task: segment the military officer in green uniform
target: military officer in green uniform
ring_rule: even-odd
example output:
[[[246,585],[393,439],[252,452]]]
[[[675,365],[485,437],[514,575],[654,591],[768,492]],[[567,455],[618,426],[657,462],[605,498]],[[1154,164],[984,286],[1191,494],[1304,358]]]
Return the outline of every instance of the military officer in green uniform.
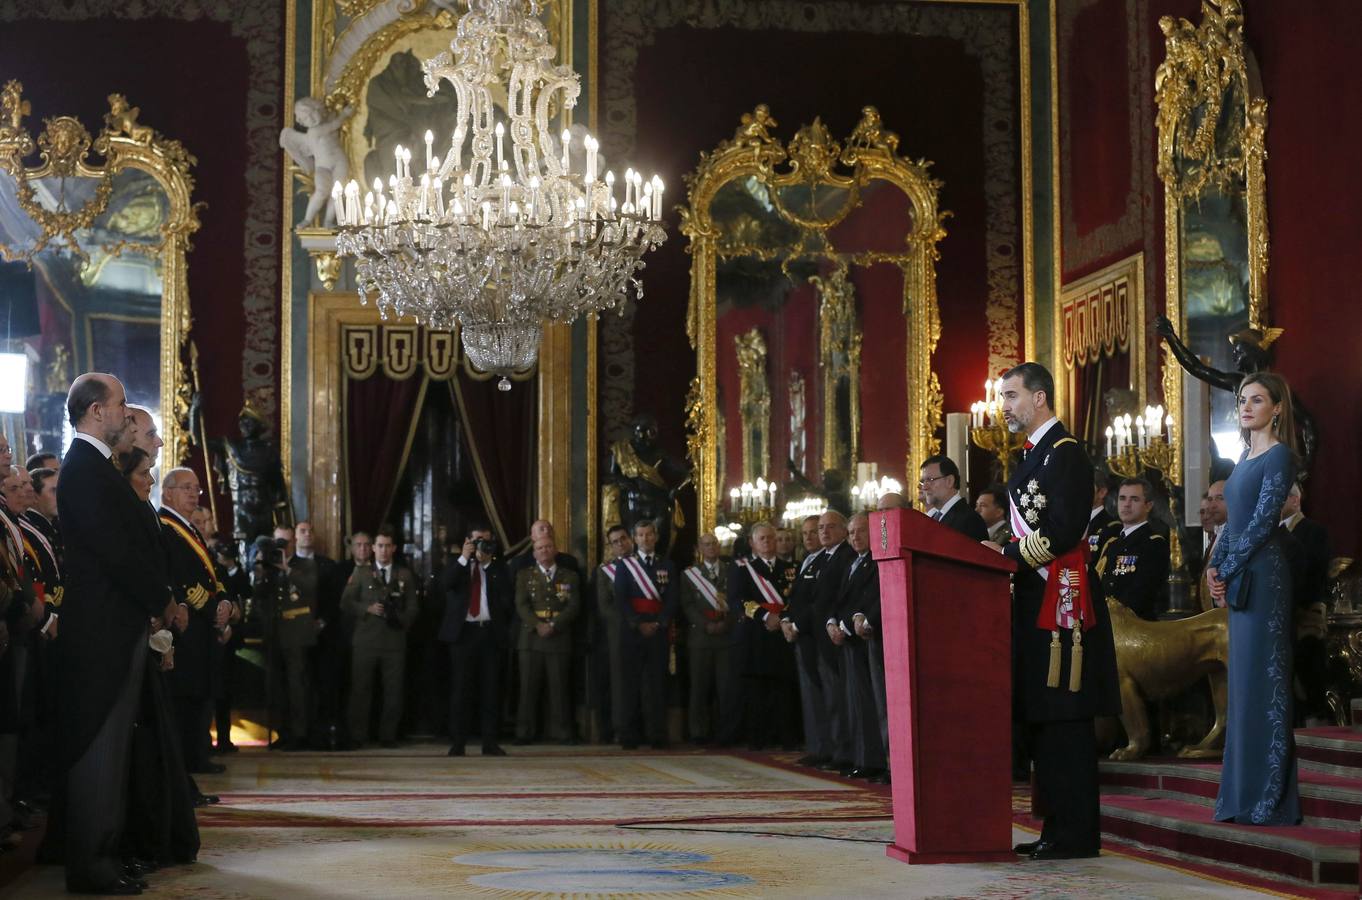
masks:
[[[263,538],[258,541],[257,576],[253,592],[255,609],[261,617],[265,641],[272,663],[271,677],[276,685],[282,680],[287,686],[285,704],[279,704],[281,691],[275,690],[273,707],[286,706],[287,716],[281,722],[288,730],[272,747],[289,751],[309,750],[309,727],[312,704],[312,682],[309,668],[311,651],[316,645],[321,622],[318,616],[319,567],[315,559],[303,559],[294,555],[294,531],[290,528],[276,528],[273,541]]]
[[[726,596],[730,563],[720,558],[718,537],[707,533],[698,539],[699,562],[685,570],[680,604],[690,628],[686,636],[690,671],[689,721],[691,740],[697,744],[707,744],[716,737],[715,723],[723,719],[722,705],[729,682],[730,619]],[[719,716],[711,716],[711,710],[718,706]]]
[[[553,536],[541,535],[533,544],[534,565],[523,568],[516,577],[515,603],[520,622],[519,653],[521,685],[515,744],[529,744],[535,736],[542,682],[547,680],[550,703],[548,731],[555,740],[565,742],[571,737],[570,709],[568,693],[572,643],[571,624],[581,610],[581,584],[579,574],[556,564],[557,548]]]
[[[394,563],[396,544],[391,529],[379,529],[373,545],[374,567],[357,567],[348,580],[342,594],[342,611],[353,625],[351,685],[349,723],[351,739],[360,744],[368,740],[374,673],[380,672],[384,697],[378,738],[384,746],[394,746],[402,714],[407,632],[418,613],[415,578],[410,570]]]
[[[1128,478],[1121,483],[1118,490],[1117,509],[1119,520],[1106,526],[1099,536],[1099,554],[1095,567],[1101,579],[1102,595],[1108,599],[1114,599],[1128,607],[1140,618],[1155,621],[1161,608],[1165,604],[1170,563],[1168,536],[1149,517],[1153,506],[1152,487],[1144,478]]]

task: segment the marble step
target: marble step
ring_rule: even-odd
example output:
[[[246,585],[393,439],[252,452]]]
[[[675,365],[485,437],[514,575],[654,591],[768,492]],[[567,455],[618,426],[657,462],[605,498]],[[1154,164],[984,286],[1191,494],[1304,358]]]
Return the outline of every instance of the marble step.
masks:
[[[1184,859],[1233,866],[1272,877],[1292,879],[1306,885],[1357,890],[1358,881],[1358,833],[1338,829],[1307,826],[1289,827],[1259,827],[1211,822],[1206,804],[1154,795],[1110,793],[1101,796],[1101,827],[1103,834]]]
[[[1362,777],[1362,733],[1350,727],[1330,727],[1299,729],[1295,731],[1297,755],[1303,767],[1341,775],[1353,774]]]
[[[1198,804],[1208,809],[1212,808],[1218,791],[1221,769],[1220,764],[1171,759],[1148,759],[1134,762],[1104,761],[1100,763],[1100,779],[1104,790],[1134,791]],[[1362,774],[1342,775],[1317,769],[1303,762],[1298,770],[1302,812],[1307,825],[1357,833],[1362,816]]]

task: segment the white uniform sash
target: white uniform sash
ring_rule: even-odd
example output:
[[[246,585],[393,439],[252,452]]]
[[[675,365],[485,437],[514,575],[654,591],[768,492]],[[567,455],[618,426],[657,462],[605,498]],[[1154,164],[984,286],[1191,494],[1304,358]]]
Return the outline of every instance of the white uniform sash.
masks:
[[[721,612],[726,612],[726,604],[721,604],[717,587],[705,577],[698,566],[691,566],[685,570],[685,574],[692,584],[714,610]]]
[[[772,605],[777,608],[785,607],[784,599],[773,585],[752,566],[745,559],[737,563],[747,568],[758,590],[766,604]]]
[[[600,568],[612,583],[615,581],[616,575],[616,563],[601,564]]]
[[[627,557],[619,561],[629,572],[638,588],[648,600],[660,601],[660,593],[653,581],[636,557]]]

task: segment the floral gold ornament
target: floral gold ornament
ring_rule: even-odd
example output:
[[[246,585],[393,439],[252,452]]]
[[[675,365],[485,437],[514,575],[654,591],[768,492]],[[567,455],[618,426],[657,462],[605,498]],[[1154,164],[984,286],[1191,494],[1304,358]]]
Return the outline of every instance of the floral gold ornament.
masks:
[[[705,465],[697,470],[701,532],[711,531],[724,510],[717,465],[722,436],[718,431],[717,336],[718,269],[721,262],[740,256],[769,261],[782,257],[781,269],[789,275],[794,259],[832,264],[825,273],[842,266],[895,265],[902,271],[906,358],[905,378],[907,398],[905,471],[917,471],[920,462],[937,449],[941,415],[940,387],[930,364],[941,330],[935,283],[938,242],[944,237],[943,214],[938,207],[939,182],[931,177],[929,163],[899,156],[899,137],[885,127],[876,108],[864,107],[860,122],[845,140],[837,141],[819,119],[799,130],[787,145],[774,135],[778,125],[768,106],[761,105],[743,116],[733,136],[702,156],[695,172],[687,177],[687,205],[679,211],[692,258],[687,334],[696,350],[705,422]],[[852,213],[865,187],[877,179],[905,195],[913,213],[898,249],[838,253],[827,234]],[[732,184],[762,194],[776,219],[756,227],[716,215],[715,200]],[[791,199],[819,192],[832,198],[826,206],[794,203]]]
[[[34,264],[45,253],[65,254],[78,261],[76,279],[88,287],[112,258],[130,252],[156,261],[160,281],[159,336],[159,406],[166,459],[178,465],[188,453],[187,404],[181,402],[187,380],[184,359],[191,324],[185,258],[198,227],[201,204],[192,202],[194,157],[179,143],[138,122],[140,110],[119,93],[107,95],[109,109],[100,132],[93,136],[80,121],[66,116],[44,119],[44,129],[35,140],[24,126],[32,108],[19,81],[10,80],[0,90],[0,178],[10,177],[17,204],[32,223],[32,232],[16,238],[0,240],[0,259]],[[122,196],[133,171],[157,188],[154,193],[145,187]],[[36,151],[40,159],[36,166],[25,161]],[[63,355],[59,366],[65,371],[71,360]]]
[[[544,321],[563,323],[614,308],[641,294],[642,256],[666,239],[661,223],[664,185],[628,168],[621,178],[603,168],[596,139],[585,134],[574,166],[572,133],[553,134],[549,125],[552,108],[573,109],[582,87],[572,67],[552,64],[555,54],[534,0],[474,0],[459,21],[451,49],[422,64],[431,96],[447,81],[456,93],[458,103],[451,144],[436,150],[430,130],[414,170],[412,148],[397,147],[394,172],[386,185],[376,178],[370,191],[353,181],[332,191],[340,225],[337,252],[355,260],[358,289],[386,315],[411,316],[432,328],[449,330],[458,325],[467,357],[481,370],[500,376],[499,388],[510,390],[509,376],[536,363]],[[495,106],[493,88],[505,86],[505,110]]]

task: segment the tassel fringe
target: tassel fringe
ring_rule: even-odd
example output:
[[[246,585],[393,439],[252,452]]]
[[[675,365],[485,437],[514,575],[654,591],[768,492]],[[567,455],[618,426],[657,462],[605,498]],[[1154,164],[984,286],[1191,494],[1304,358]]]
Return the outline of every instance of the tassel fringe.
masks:
[[[1047,677],[1047,687],[1058,688],[1060,683],[1062,644],[1061,644],[1058,630],[1053,630],[1050,648],[1049,665]]]

